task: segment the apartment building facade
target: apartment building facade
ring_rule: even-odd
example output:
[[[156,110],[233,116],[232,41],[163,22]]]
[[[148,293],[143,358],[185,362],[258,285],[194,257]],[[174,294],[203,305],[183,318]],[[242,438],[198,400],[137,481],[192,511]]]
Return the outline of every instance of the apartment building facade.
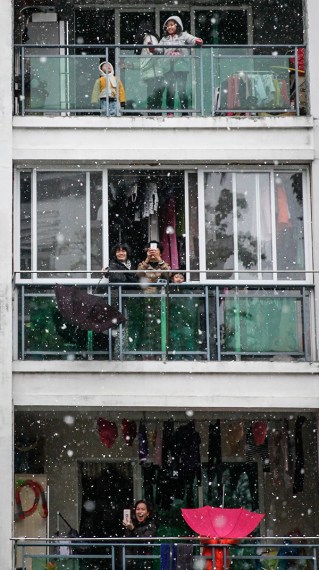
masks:
[[[70,2],[5,2],[2,8],[1,113],[1,299],[1,474],[4,485],[0,530],[2,568],[19,568],[19,556],[14,563],[12,536],[52,536],[56,531],[56,512],[61,512],[84,537],[119,534],[121,510],[142,496],[154,502],[163,528],[184,532],[178,518],[180,506],[240,506],[266,513],[260,532],[265,536],[284,536],[297,525],[306,536],[318,535],[317,409],[318,405],[318,242],[317,210],[319,74],[317,68],[319,8],[315,0],[186,3]],[[152,240],[163,242],[163,259],[187,278],[182,285],[159,281],[151,293],[137,276],[134,284],[111,284],[102,274],[117,243],[129,243],[136,264],[145,257],[145,245]],[[98,295],[126,315],[126,324],[99,333],[79,327],[57,309],[55,283]],[[147,23],[161,37],[164,22],[172,15],[180,17],[187,32],[204,40],[178,56],[141,51],[136,45],[137,30]],[[20,518],[15,493],[17,480],[36,480],[46,493],[49,515]],[[120,104],[119,83],[103,107],[91,96],[103,61],[110,61],[125,90],[125,105]],[[167,440],[158,459],[159,438],[172,435],[182,448],[193,450],[194,429],[197,435],[200,473],[191,469],[187,480],[181,454],[177,468]],[[33,498],[21,491],[23,512]],[[177,87],[173,98],[167,95],[171,86]]]

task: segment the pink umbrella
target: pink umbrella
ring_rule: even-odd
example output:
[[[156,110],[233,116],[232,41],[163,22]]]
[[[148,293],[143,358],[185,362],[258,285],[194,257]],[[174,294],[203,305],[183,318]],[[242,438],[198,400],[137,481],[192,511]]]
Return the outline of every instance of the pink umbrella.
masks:
[[[193,530],[201,536],[215,538],[242,538],[250,534],[258,525],[265,515],[257,513],[241,508],[222,508],[218,507],[204,506],[205,507],[190,509],[181,509],[183,518],[190,527]]]

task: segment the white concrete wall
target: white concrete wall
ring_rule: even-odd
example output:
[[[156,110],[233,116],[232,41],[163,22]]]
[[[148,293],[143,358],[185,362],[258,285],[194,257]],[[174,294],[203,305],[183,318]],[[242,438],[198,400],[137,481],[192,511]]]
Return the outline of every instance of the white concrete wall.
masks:
[[[62,407],[74,406],[85,407],[127,407],[131,409],[171,409],[234,410],[296,410],[301,409],[314,410],[319,408],[319,365],[306,363],[234,362],[204,363],[181,362],[177,363],[147,362],[96,362],[87,363],[49,362],[44,363],[28,362],[14,362],[14,402],[15,406]]]
[[[16,117],[14,121],[13,144],[13,156],[15,161],[72,161],[76,163],[92,161],[109,161],[117,163],[134,161],[135,164],[164,163],[188,164],[238,161],[243,162],[276,161],[310,162],[314,155],[312,129],[313,123],[311,117],[268,117],[255,119],[249,118],[189,118],[185,120],[176,119],[148,118],[56,117]]]
[[[12,352],[12,284],[11,280],[12,276],[12,92],[12,80],[11,76],[12,64],[12,36],[11,3],[7,0],[1,3],[0,31],[1,43],[0,90],[0,173],[1,186],[0,211],[0,265],[1,269],[0,288],[0,459],[0,475],[2,489],[0,519],[0,566],[2,570],[9,570],[12,566],[11,547],[10,538],[12,534],[12,491],[13,477],[12,454],[12,376],[11,372]]]

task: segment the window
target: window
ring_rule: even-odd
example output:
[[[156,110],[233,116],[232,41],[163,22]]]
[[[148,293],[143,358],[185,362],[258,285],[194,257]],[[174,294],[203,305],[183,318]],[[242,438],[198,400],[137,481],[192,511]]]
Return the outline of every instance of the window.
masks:
[[[36,271],[42,272],[41,277],[51,278],[71,276],[75,279],[86,277],[91,270],[100,269],[102,264],[102,219],[99,215],[102,203],[102,173],[92,173],[71,171],[67,172],[44,171],[20,172],[20,223],[21,227],[20,250],[20,269],[27,272],[21,275],[25,278],[30,278],[30,274],[26,270],[32,271],[32,278],[36,279]]]
[[[268,283],[305,280],[307,249],[305,243],[304,224],[306,208],[304,199],[305,173],[301,170],[266,169],[233,171],[220,169],[207,171],[113,169],[102,171],[73,170],[20,171],[19,180],[19,214],[16,219],[20,226],[16,234],[19,238],[19,258],[16,267],[24,280],[67,278],[74,280],[97,278],[102,266],[107,262],[109,253],[117,242],[128,242],[132,248],[134,261],[143,260],[145,244],[151,239],[162,241],[164,246],[164,259],[175,269],[189,270],[189,280],[208,280]]]
[[[240,172],[217,171],[204,174],[205,242],[205,260],[201,265],[207,267],[207,279],[274,280],[289,280],[304,279],[305,258],[302,172],[281,171],[265,172]]]

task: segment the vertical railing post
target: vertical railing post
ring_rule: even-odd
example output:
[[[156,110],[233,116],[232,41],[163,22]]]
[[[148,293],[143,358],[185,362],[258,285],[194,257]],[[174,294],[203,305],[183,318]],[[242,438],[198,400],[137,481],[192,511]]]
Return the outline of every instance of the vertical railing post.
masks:
[[[318,565],[317,548],[319,547],[315,546],[314,545],[313,552],[313,570],[318,570]]]
[[[24,360],[25,358],[25,286],[23,285],[21,289],[21,326],[22,328],[21,333],[21,359]]]
[[[213,48],[210,48],[211,52],[210,62],[211,74],[212,95],[212,99],[211,110],[212,116],[216,115],[215,114],[215,87],[214,68],[214,52]]]
[[[200,98],[201,112],[201,116],[204,116],[204,82],[203,63],[203,56],[202,54],[204,53],[202,48],[197,48],[200,54]]]
[[[205,330],[206,335],[207,355],[207,360],[211,360],[210,339],[210,329],[209,308],[209,290],[207,285],[205,285],[205,312],[206,332]]]
[[[23,117],[25,113],[25,49],[23,46],[21,49],[21,113]]]
[[[119,360],[122,361],[123,359],[123,326],[121,323],[118,328],[118,336],[119,340],[118,344],[119,348]],[[121,285],[119,285],[118,292],[118,308],[120,313],[123,313],[123,289]]]
[[[112,329],[109,329],[109,333],[108,331],[109,337],[109,361],[113,360],[113,356],[112,337]],[[111,294],[112,290],[111,286],[109,284],[108,287],[108,294],[107,296],[108,300],[108,304],[111,304],[112,302]]]

